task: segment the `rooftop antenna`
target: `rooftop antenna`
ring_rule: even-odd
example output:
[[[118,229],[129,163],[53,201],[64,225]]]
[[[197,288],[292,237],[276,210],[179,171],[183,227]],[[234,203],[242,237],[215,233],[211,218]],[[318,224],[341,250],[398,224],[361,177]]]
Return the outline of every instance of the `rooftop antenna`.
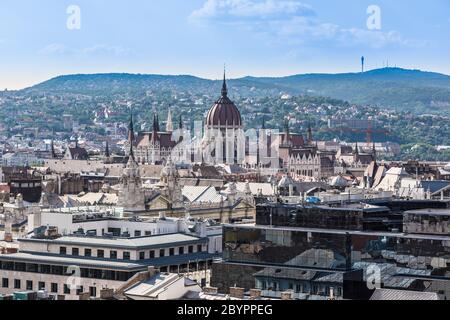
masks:
[[[362,55],[361,60],[362,73],[364,73],[365,65],[365,57],[363,56]]]

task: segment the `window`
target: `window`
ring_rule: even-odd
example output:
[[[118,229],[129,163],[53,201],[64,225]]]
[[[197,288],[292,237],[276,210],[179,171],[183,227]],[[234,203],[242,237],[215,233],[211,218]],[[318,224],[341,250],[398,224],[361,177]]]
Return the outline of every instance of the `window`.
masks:
[[[166,250],[162,249],[161,248],[159,256],[162,257],[166,256],[165,255],[165,251]]]
[[[70,294],[71,292],[69,286],[66,284],[64,284],[64,294]]]
[[[153,251],[150,251],[150,256],[149,254],[150,258],[151,259],[155,258],[155,251],[151,250]]]
[[[56,283],[51,283],[51,292],[54,293],[58,293],[58,284]]]
[[[39,282],[38,285],[38,290],[45,290],[45,282]]]
[[[97,250],[97,257],[100,258],[104,258],[104,250]]]
[[[141,237],[141,233],[142,235],[141,231],[137,231],[137,229],[134,234],[136,238],[137,237]]]
[[[197,248],[197,252],[202,252],[203,251],[202,246],[203,245],[198,245]]]
[[[298,285],[297,283],[295,291],[298,293],[299,293],[303,292],[302,287],[299,283]]]
[[[117,259],[117,251],[110,251],[110,258],[113,259]]]
[[[76,293],[78,295],[82,294],[84,291],[84,290],[83,286],[81,286],[77,288]]]
[[[152,234],[152,232],[150,231],[145,231],[145,236],[151,236]]]
[[[85,249],[85,257],[91,257],[92,255],[92,250],[90,249]]]
[[[27,281],[26,282],[26,290],[31,291],[33,290],[33,282],[29,280]]]
[[[90,296],[92,297],[96,297],[97,295],[97,291],[96,287],[91,287],[89,288]]]
[[[67,253],[67,248],[65,247],[60,247],[60,254],[62,255],[66,255]]]
[[[19,279],[15,279],[14,282],[14,289],[21,289],[21,280]]]
[[[189,246],[188,248],[188,252],[191,253],[193,253],[194,247],[193,246]]]
[[[75,256],[79,256],[79,249],[77,248],[72,248],[72,255]]]
[[[9,286],[9,279],[7,278],[3,278],[2,281],[2,287],[4,288],[8,288]]]
[[[179,247],[179,255],[183,255],[184,253],[184,247]]]
[[[130,260],[130,252],[123,252],[123,260]]]
[[[174,248],[170,248],[169,250],[169,254],[170,256],[174,256],[175,254],[175,249]]]
[[[273,282],[272,285],[272,291],[278,291],[278,282]]]
[[[141,260],[145,260],[145,252],[140,252],[139,255],[139,259]]]

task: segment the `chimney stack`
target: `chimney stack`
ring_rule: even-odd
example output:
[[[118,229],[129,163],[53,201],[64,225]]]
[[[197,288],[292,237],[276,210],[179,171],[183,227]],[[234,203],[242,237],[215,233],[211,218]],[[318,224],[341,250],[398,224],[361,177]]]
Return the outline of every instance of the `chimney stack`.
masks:
[[[230,290],[230,296],[234,298],[241,299],[245,298],[244,297],[244,295],[245,289],[243,288],[235,287],[231,287]]]

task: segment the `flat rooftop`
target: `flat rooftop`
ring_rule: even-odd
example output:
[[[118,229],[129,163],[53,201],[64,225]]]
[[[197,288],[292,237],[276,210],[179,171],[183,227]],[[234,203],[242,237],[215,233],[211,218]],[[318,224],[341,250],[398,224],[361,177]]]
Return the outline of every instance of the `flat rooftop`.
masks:
[[[206,253],[206,252],[164,257],[137,261],[129,261],[108,259],[104,259],[89,257],[85,257],[63,256],[54,254],[42,253],[18,252],[20,253],[6,254],[0,254],[0,260],[5,261],[25,263],[61,266],[78,266],[82,268],[109,270],[116,270],[128,272],[141,271],[145,270],[150,266],[158,267],[193,263],[217,258],[217,255]]]
[[[54,240],[44,239],[19,239],[19,242],[30,243],[42,243],[63,245],[70,246],[105,247],[103,248],[116,248],[134,250],[179,246],[187,244],[203,243],[209,241],[205,238],[200,238],[195,236],[179,233],[175,233],[171,234],[167,234],[151,236],[131,238],[119,238],[98,237],[76,236],[65,236]]]
[[[308,210],[313,209],[317,209],[329,211],[340,211],[344,212],[348,211],[353,212],[383,212],[391,210],[387,207],[383,206],[370,205],[360,204],[353,204],[347,205],[343,207],[332,207],[325,205],[295,204],[277,203],[270,203],[266,204],[261,204],[256,207],[270,207],[277,208],[275,207],[286,208],[290,208],[294,209],[299,208],[303,208]]]

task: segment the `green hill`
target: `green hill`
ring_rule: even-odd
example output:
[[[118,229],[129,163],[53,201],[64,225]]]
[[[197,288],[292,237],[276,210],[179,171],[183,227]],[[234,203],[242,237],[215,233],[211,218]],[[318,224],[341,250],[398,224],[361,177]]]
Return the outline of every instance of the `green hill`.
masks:
[[[283,77],[246,77],[229,81],[231,94],[242,97],[263,96],[274,96],[282,94],[321,96],[344,100],[357,104],[376,106],[418,113],[435,113],[448,112],[450,108],[450,76],[436,73],[396,68],[383,68],[361,73],[327,74],[306,74]],[[217,95],[220,89],[221,81],[215,81],[184,75],[175,76],[166,75],[120,74],[93,74],[91,75],[70,75],[57,77],[27,89],[24,91],[37,93],[42,92],[96,95],[127,94],[140,93],[150,90],[157,91],[189,92],[199,94]]]

